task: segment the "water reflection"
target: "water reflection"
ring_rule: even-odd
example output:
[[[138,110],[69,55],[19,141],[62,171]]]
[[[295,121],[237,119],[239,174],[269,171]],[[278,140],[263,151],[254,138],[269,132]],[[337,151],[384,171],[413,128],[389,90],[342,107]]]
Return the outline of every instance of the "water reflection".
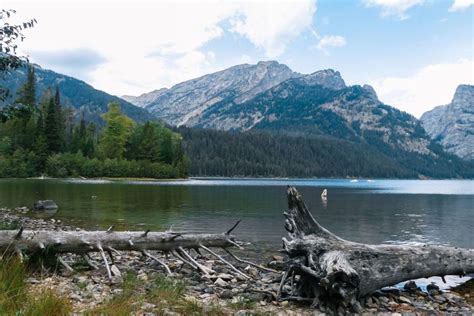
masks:
[[[113,224],[118,229],[141,229],[164,230],[173,225],[174,229],[198,232],[223,232],[234,224],[239,218],[243,220],[235,233],[242,239],[280,247],[281,236],[285,236],[282,213],[286,207],[286,184],[296,185],[303,195],[308,206],[321,224],[346,239],[367,243],[428,242],[474,248],[474,237],[471,229],[474,224],[474,181],[451,181],[383,180],[351,182],[345,179],[291,180],[213,180],[198,179],[186,181],[149,182],[123,182],[71,180],[0,180],[0,206],[31,206],[34,201],[41,199],[53,199],[60,207],[54,218],[68,221],[89,229],[106,228]],[[321,200],[321,191],[328,187],[328,200]]]

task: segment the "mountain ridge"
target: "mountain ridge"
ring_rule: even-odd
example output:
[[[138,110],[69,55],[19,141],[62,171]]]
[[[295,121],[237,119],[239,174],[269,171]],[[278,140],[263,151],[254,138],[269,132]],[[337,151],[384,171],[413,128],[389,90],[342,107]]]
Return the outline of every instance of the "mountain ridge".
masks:
[[[260,130],[295,135],[300,137],[323,136],[345,140],[372,148],[374,154],[379,153],[392,158],[403,166],[418,173],[420,177],[437,175],[436,169],[442,167],[448,170],[451,162],[457,159],[444,152],[441,147],[431,140],[418,119],[407,113],[385,104],[378,99],[376,91],[369,85],[359,85],[347,86],[339,72],[331,69],[322,70],[306,75],[293,72],[286,66],[273,62],[261,62],[255,65],[238,65],[214,74],[207,75],[179,84],[168,90],[151,105],[146,106],[147,109],[153,108],[160,118],[171,125],[240,132]],[[241,82],[253,76],[259,66],[272,74],[263,86],[258,80],[244,87],[239,86]],[[212,94],[204,94],[208,99],[204,98],[204,104],[195,96],[198,90],[198,96],[210,81]],[[175,104],[169,100],[186,101],[177,105],[181,107],[170,120],[165,111],[173,111]],[[235,79],[235,71],[240,72],[251,71]],[[217,83],[223,75],[226,84],[222,87]],[[464,173],[457,167],[456,171],[452,175]],[[172,95],[179,89],[179,96]],[[266,76],[259,75],[260,80]],[[191,103],[191,108],[186,107]]]
[[[111,102],[118,102],[126,115],[138,122],[142,122],[150,120],[156,120],[156,118],[146,111],[118,97],[97,89],[85,82],[76,78],[58,73],[52,70],[42,68],[40,65],[33,64],[35,71],[37,90],[37,100],[39,101],[44,92],[49,88],[59,87],[60,95],[64,106],[74,109],[76,118],[79,114],[84,115],[86,120],[101,123],[100,114],[107,111],[107,105]],[[9,91],[9,96],[0,103],[0,107],[10,103],[15,100],[17,90],[23,85],[26,80],[26,68],[24,67],[12,71],[6,76],[0,78],[0,84]]]
[[[266,90],[270,87],[292,77],[300,76],[288,67],[275,61],[264,61],[254,65],[244,64],[235,66],[210,74],[204,75],[200,77],[176,84],[162,94],[153,102],[145,106],[148,111],[169,124],[174,125],[186,125],[189,120],[198,116],[209,107],[218,102],[226,98],[231,98],[238,103],[244,102],[259,93]]]

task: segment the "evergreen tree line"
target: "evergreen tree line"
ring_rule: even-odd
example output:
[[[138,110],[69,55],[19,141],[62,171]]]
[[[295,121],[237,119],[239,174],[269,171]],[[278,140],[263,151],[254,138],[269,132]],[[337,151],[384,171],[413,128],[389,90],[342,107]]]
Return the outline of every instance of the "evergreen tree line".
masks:
[[[116,103],[109,104],[108,112],[103,114],[102,118],[105,122],[105,127],[99,129],[95,124],[86,122],[83,116],[76,124],[73,110],[62,106],[59,88],[49,89],[37,100],[34,68],[29,67],[25,84],[18,90],[16,102],[0,111],[0,177],[33,177],[43,175],[55,177],[81,176],[88,177],[134,177],[167,178],[183,177],[187,175],[188,163],[181,147],[181,136],[162,125],[154,122],[147,122],[143,124],[137,124],[121,112],[120,105]]]
[[[191,157],[190,176],[223,176],[230,177],[234,176],[253,177],[355,177],[378,178],[417,178],[422,174],[437,178],[470,177],[474,175],[472,163],[451,160],[451,166],[446,166],[436,161],[430,164],[425,163],[429,158],[421,158],[416,155],[406,153],[395,155],[391,152],[384,153],[368,144],[360,143],[320,136],[313,136],[291,135],[280,133],[259,131],[239,132],[230,132],[201,129],[180,128],[176,130],[183,136],[184,149],[187,156]]]

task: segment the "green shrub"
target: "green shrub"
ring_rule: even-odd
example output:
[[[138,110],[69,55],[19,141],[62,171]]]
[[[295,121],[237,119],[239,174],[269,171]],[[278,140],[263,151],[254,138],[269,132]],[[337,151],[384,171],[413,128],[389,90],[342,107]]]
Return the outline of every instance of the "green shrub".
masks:
[[[87,177],[99,177],[103,175],[103,163],[96,158],[92,158],[94,159],[86,159],[83,164],[81,170],[81,175]]]
[[[68,172],[66,166],[63,161],[61,154],[54,154],[56,155],[49,156],[47,160],[46,161],[46,172],[49,176],[63,178],[61,177],[66,177],[68,176]]]

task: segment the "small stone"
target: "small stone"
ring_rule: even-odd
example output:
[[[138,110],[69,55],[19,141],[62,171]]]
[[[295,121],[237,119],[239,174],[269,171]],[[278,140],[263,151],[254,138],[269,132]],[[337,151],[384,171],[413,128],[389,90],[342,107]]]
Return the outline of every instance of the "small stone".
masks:
[[[144,273],[142,273],[140,274],[136,277],[140,280],[145,282],[148,281],[148,276]]]
[[[408,281],[410,282],[406,282],[404,286],[404,290],[409,291],[416,291],[418,288],[417,284],[413,281]]]
[[[271,258],[274,258],[272,259],[278,262],[282,262],[284,261],[284,257],[279,255],[275,255]]]
[[[41,282],[40,281],[34,278],[28,278],[27,281],[27,283],[33,284],[37,284]]]
[[[157,306],[154,304],[145,302],[144,304],[143,302],[141,309],[148,310],[155,308]]]
[[[213,283],[216,285],[222,287],[224,287],[228,285],[228,283],[220,278],[219,278]]]
[[[259,273],[257,269],[252,267],[251,266],[248,270],[247,268],[247,272],[253,277],[259,277]]]
[[[217,275],[218,280],[220,277],[220,279],[228,281],[228,280],[232,280],[233,278],[233,276],[229,274],[223,273],[221,273]]]
[[[82,301],[82,297],[78,294],[74,293],[71,293],[69,296],[70,299],[77,301]]]
[[[406,297],[402,296],[399,296],[398,299],[399,302],[402,303],[410,304],[410,305],[412,304],[411,300]]]
[[[122,276],[120,271],[115,265],[111,265],[110,268],[111,271],[114,276],[121,278]]]
[[[123,294],[123,289],[118,288],[116,289],[115,289],[111,292],[116,295],[120,295]]]
[[[441,294],[439,293],[441,292],[435,289],[432,289],[428,291],[429,295],[433,296]]]
[[[433,296],[433,299],[436,303],[441,304],[446,302],[447,301],[446,297],[445,297],[442,295],[437,295]]]
[[[289,302],[287,301],[283,301],[279,304],[283,307],[285,307],[289,305]]]
[[[219,297],[222,299],[232,299],[234,295],[233,294],[231,290],[225,290],[223,291],[219,294]]]
[[[431,283],[426,286],[428,287],[426,287],[428,292],[432,290],[434,290],[439,291],[440,289],[438,285],[437,285],[433,282],[431,282]]]

